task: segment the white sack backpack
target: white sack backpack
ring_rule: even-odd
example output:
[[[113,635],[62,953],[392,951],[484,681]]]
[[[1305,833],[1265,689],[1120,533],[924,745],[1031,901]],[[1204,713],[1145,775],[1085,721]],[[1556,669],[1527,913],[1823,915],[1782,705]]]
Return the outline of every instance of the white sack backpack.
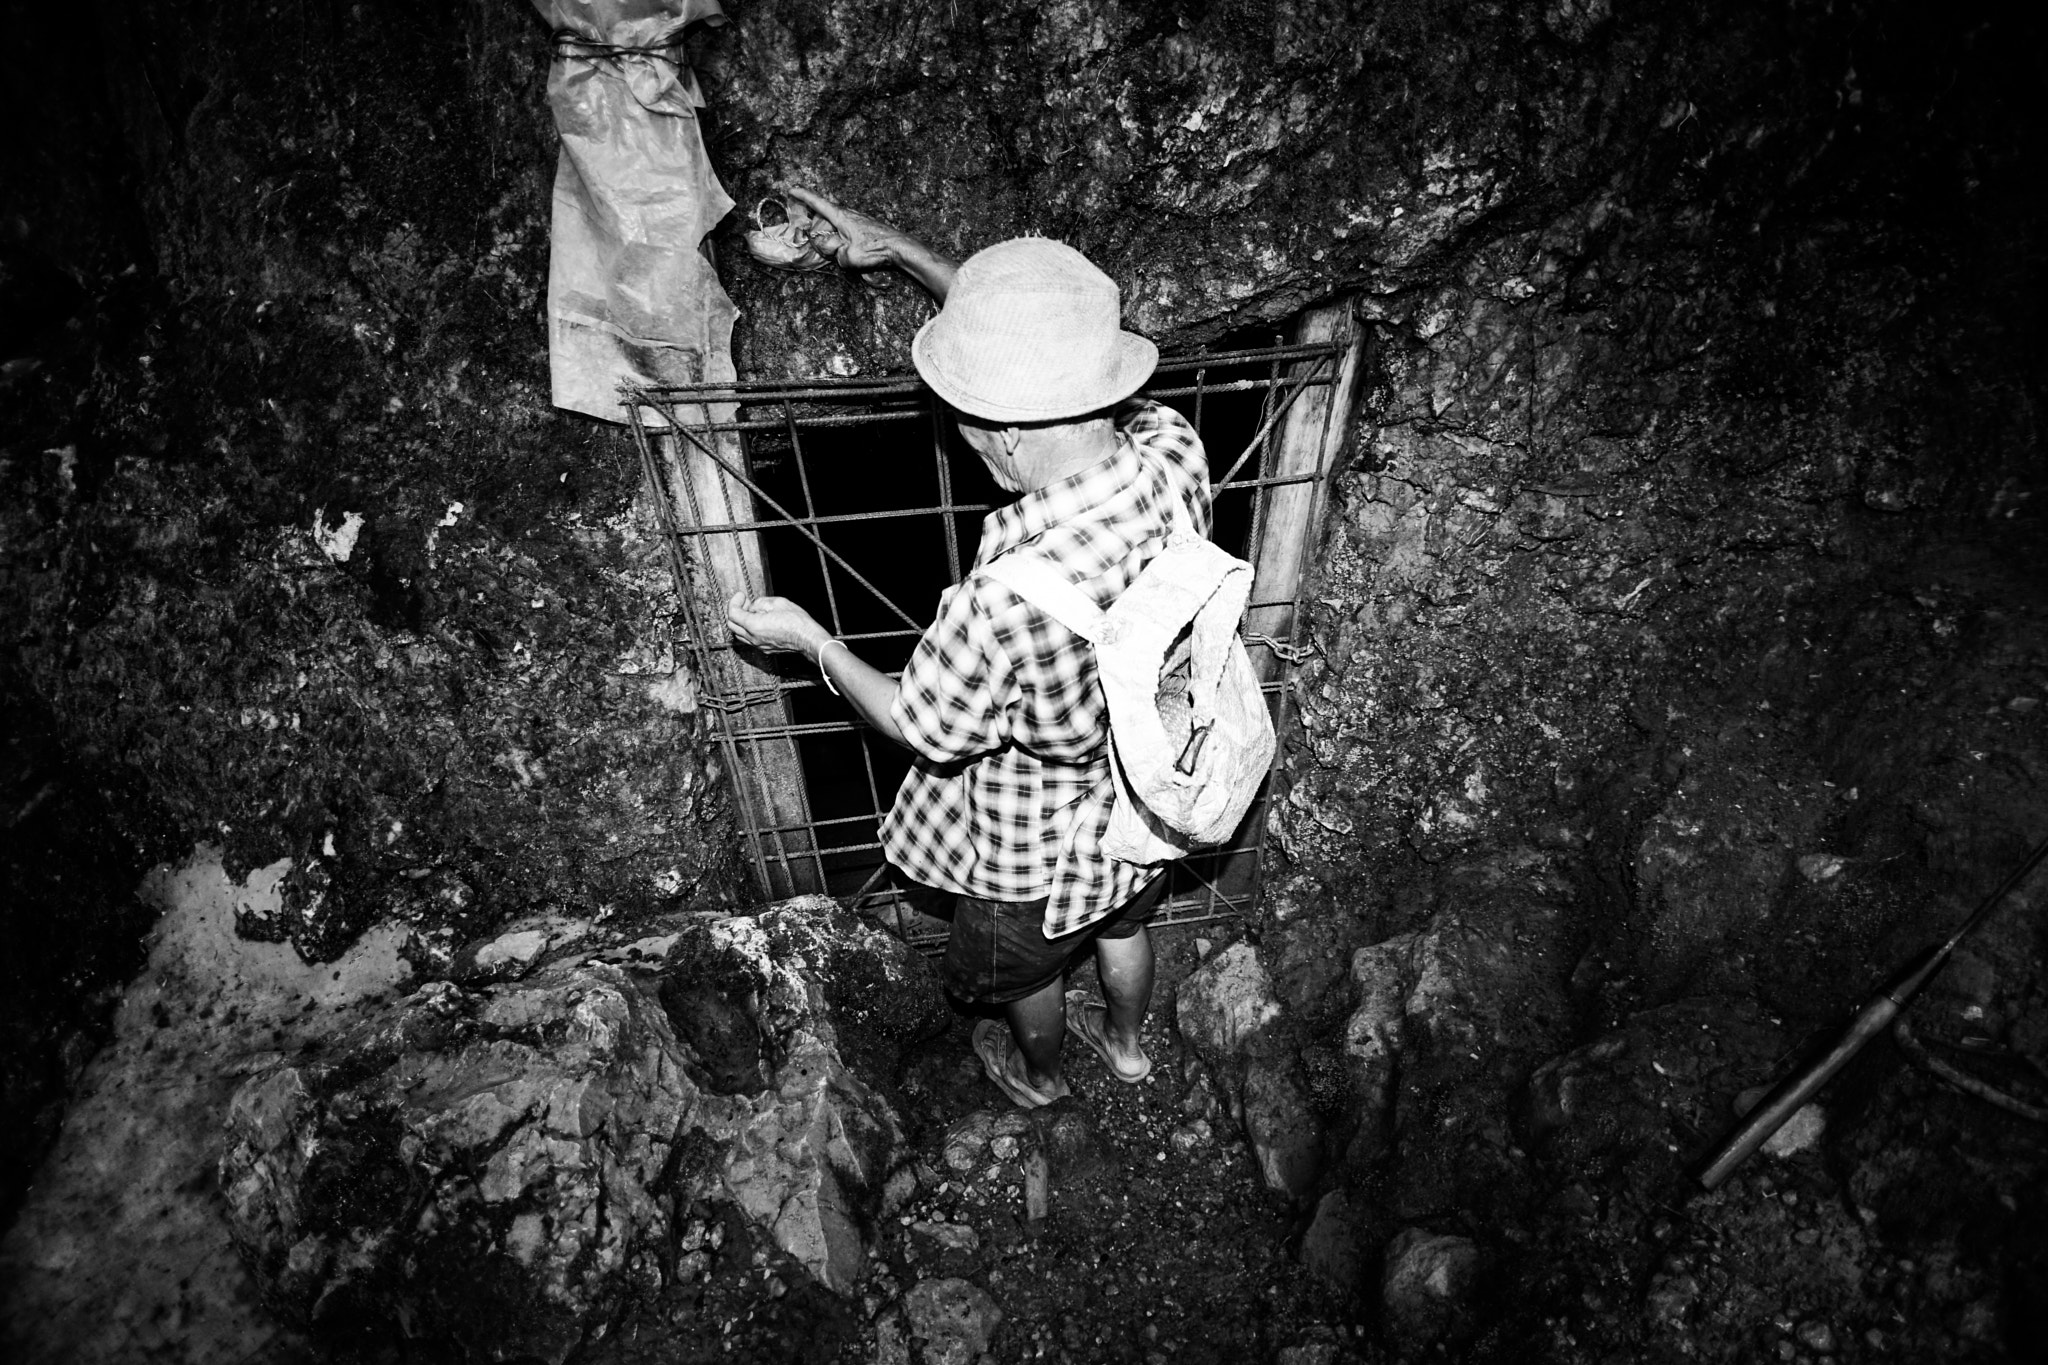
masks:
[[[1238,630],[1248,602],[1254,569],[1201,536],[1177,526],[1164,548],[1107,610],[1099,608],[1050,561],[1023,548],[1002,556],[981,570],[1093,645],[1109,711],[1111,758],[1117,793],[1103,850],[1117,860],[1144,865],[1163,863],[1230,839],[1269,772],[1275,748],[1274,726]]]

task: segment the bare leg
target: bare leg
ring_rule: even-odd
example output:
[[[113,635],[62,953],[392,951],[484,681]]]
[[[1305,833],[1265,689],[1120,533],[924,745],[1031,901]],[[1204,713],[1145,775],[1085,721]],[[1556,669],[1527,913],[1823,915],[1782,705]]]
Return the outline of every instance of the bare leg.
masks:
[[[1141,1028],[1148,1010],[1154,983],[1154,956],[1147,929],[1141,928],[1127,938],[1097,938],[1094,944],[1098,978],[1107,1008],[1105,1036],[1111,1051],[1132,1072],[1145,1057],[1141,1045]]]
[[[1049,984],[1031,995],[1004,1005],[1006,1018],[1024,1063],[1025,1079],[1035,1089],[1043,1091],[1059,1088],[1061,1075],[1060,1057],[1065,1031],[1064,1006],[1064,977],[1055,977]]]

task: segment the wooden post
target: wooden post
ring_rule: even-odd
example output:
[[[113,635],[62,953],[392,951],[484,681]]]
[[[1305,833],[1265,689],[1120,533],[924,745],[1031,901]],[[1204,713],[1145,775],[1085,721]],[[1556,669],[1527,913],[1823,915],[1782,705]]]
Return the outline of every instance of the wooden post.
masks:
[[[1336,356],[1299,361],[1282,380],[1283,385],[1299,380],[1309,366],[1321,366],[1332,382],[1303,387],[1293,398],[1273,434],[1261,478],[1303,477],[1303,482],[1260,489],[1261,503],[1254,519],[1257,541],[1246,552],[1255,565],[1254,583],[1244,631],[1252,662],[1277,712],[1276,721],[1284,726],[1289,702],[1280,684],[1291,665],[1285,655],[1297,617],[1297,596],[1310,556],[1316,552],[1323,488],[1357,399],[1362,368],[1362,331],[1355,325],[1349,300],[1304,312],[1292,328],[1291,344],[1336,344]],[[1207,860],[1203,877],[1211,894],[1237,906],[1256,906],[1261,890],[1266,821],[1264,800],[1254,804],[1232,842],[1233,851]],[[1259,636],[1278,643],[1279,650],[1260,643]]]
[[[1339,345],[1333,384],[1305,387],[1292,403],[1278,431],[1273,466],[1262,472],[1268,478],[1314,475],[1326,477],[1356,403],[1362,369],[1363,331],[1355,324],[1349,299],[1302,313],[1290,341],[1299,344],[1333,342]],[[1318,528],[1311,519],[1324,504],[1319,483],[1306,482],[1267,489],[1256,556],[1252,606],[1247,614],[1246,635],[1265,635],[1284,644],[1289,641],[1295,618],[1295,601],[1308,557],[1315,552]],[[1287,664],[1273,650],[1253,650],[1263,681],[1270,682],[1282,675]]]
[[[759,534],[751,529],[718,534],[684,536],[684,547],[696,570],[690,616],[706,634],[704,651],[718,675],[704,680],[706,691],[735,708],[719,720],[731,740],[732,773],[765,895],[775,899],[825,890],[805,781],[794,738],[786,734],[758,734],[791,724],[791,709],[780,691],[780,680],[732,650],[725,630],[726,600],[735,590],[754,596],[768,590],[769,582]],[[680,529],[711,528],[758,520],[749,490],[718,463],[744,468],[744,453],[737,432],[704,432],[698,424],[732,420],[732,405],[678,405],[676,416],[695,429],[689,437],[672,430],[662,434],[659,449]],[[697,445],[710,444],[718,459]]]

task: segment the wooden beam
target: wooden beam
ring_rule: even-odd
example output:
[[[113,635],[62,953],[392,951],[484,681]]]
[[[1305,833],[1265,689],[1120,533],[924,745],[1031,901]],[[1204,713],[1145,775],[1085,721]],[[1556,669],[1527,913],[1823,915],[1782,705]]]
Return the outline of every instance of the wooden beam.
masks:
[[[1283,418],[1273,445],[1271,466],[1261,472],[1267,478],[1315,475],[1318,480],[1268,489],[1259,521],[1252,608],[1247,616],[1246,635],[1264,635],[1285,644],[1291,638],[1301,580],[1310,556],[1315,553],[1321,529],[1315,522],[1326,502],[1325,482],[1357,403],[1363,364],[1363,331],[1355,321],[1349,298],[1301,314],[1289,339],[1297,344],[1334,343],[1341,347],[1334,361],[1334,383],[1303,388]],[[1251,651],[1267,682],[1285,672],[1286,662],[1268,648]]]
[[[687,616],[706,634],[700,656],[710,659],[715,676],[702,680],[705,692],[732,708],[718,720],[729,741],[724,747],[764,896],[772,899],[825,890],[804,775],[793,736],[771,733],[794,722],[790,706],[780,690],[781,680],[730,648],[724,625],[727,600],[735,590],[758,596],[771,586],[757,531],[741,530],[723,534],[685,535],[682,543],[692,568]],[[755,508],[751,493],[719,463],[745,469],[745,456],[737,433],[697,431],[686,437],[672,430],[661,434],[658,447],[679,530],[688,531],[758,521],[767,511]],[[731,420],[730,405],[678,405],[676,415],[687,425]]]

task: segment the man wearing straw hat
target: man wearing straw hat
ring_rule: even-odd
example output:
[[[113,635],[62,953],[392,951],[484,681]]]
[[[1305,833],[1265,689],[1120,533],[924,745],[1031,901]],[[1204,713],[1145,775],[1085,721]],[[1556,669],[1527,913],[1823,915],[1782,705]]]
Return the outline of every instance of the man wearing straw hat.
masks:
[[[733,596],[728,619],[735,640],[767,650],[803,652],[866,722],[916,755],[881,832],[886,857],[908,880],[950,902],[952,928],[942,973],[955,997],[1002,1013],[975,1026],[974,1046],[991,1080],[1019,1105],[1036,1108],[1069,1093],[1060,1067],[1063,1036],[1071,1028],[1122,1082],[1143,1081],[1152,1066],[1140,1043],[1154,978],[1147,924],[1165,887],[1163,870],[1114,860],[1101,851],[1113,798],[1107,710],[1091,646],[985,573],[973,572],[946,594],[899,681],[864,662],[802,608],[784,598]],[[1013,500],[985,518],[975,569],[1020,546],[1049,560],[1102,608],[1115,600],[1166,543],[1176,502],[1205,533],[1211,499],[1203,448],[1193,428],[1169,407],[1132,399],[1157,364],[1155,344],[1121,328],[1118,286],[1072,247],[1041,237],[1006,240],[955,265],[906,234],[802,190],[790,190],[831,226],[811,240],[848,269],[900,268],[926,287],[942,305],[913,341],[912,358],[921,377],[953,410],[962,436]],[[1104,1000],[1064,995],[1064,969],[1083,949],[1092,949]]]

